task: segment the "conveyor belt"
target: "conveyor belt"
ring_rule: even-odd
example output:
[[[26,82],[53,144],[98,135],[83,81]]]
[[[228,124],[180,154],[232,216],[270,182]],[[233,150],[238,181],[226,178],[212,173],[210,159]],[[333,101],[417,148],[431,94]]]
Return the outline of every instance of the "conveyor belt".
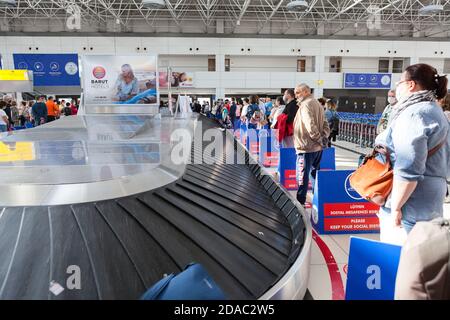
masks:
[[[171,184],[143,193],[106,201],[57,206],[23,207],[0,207],[0,299],[137,299],[151,286],[166,274],[179,272],[192,261],[201,263],[230,299],[258,299],[282,277],[298,257],[304,242],[306,229],[301,214],[291,201],[271,178],[261,174],[261,168],[257,164],[225,164],[226,152],[219,155],[220,161],[215,164],[188,164],[183,176]],[[75,264],[81,272],[81,289],[69,290],[65,284],[70,275],[66,270]],[[248,163],[250,157],[234,140],[225,150],[237,150],[236,155],[243,155]],[[49,291],[49,283],[54,280],[66,288],[61,294],[55,295]],[[215,124],[207,119],[203,119],[203,129],[213,128]],[[192,155],[195,159],[199,146],[192,146]],[[227,141],[226,133],[221,132],[223,139]]]

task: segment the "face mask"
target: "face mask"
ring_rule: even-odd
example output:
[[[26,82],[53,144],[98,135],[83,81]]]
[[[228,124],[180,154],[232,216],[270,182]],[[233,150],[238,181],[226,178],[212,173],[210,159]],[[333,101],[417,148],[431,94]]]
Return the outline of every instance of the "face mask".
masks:
[[[397,101],[402,101],[409,95],[407,91],[404,89],[402,88],[405,86],[401,85],[396,88],[396,95]]]
[[[396,97],[389,96],[387,100],[389,101],[387,102],[391,105],[394,105],[397,101]]]

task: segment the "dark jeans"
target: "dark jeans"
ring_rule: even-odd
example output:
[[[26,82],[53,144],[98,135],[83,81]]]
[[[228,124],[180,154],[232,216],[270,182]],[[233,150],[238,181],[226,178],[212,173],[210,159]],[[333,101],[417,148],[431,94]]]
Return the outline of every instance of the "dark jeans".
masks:
[[[338,132],[336,131],[331,131],[329,138],[328,147],[331,147],[331,143],[332,141],[335,142],[336,140],[336,136],[337,138]]]
[[[51,122],[56,120],[56,117],[54,116],[47,116],[47,122]]]
[[[297,155],[296,173],[298,185],[299,185],[297,193],[297,200],[303,205],[305,204],[310,176],[311,174],[312,180],[312,185],[314,190],[314,181],[316,177],[316,173],[320,168],[320,163],[322,155],[322,151],[316,151],[318,152],[305,153],[301,153]]]

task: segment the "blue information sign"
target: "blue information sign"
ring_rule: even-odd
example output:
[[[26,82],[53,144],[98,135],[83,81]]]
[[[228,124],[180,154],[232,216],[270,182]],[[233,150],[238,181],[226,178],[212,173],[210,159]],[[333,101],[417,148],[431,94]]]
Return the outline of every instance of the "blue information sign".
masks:
[[[401,251],[401,246],[389,244],[367,239],[350,237],[350,246],[346,292],[346,300],[393,300],[395,293],[395,283]]]
[[[33,71],[34,86],[80,86],[80,82],[78,62],[78,54],[13,54],[14,63],[15,69],[24,69]]]
[[[349,177],[355,171],[349,170],[321,170],[317,172],[314,189],[312,215],[311,215],[312,225],[319,234],[337,234],[360,233],[370,233],[379,232],[379,221],[377,215],[380,207],[362,198],[351,186],[349,182]]]
[[[390,73],[344,73],[344,88],[355,88],[376,89],[391,89],[391,83],[392,79]]]

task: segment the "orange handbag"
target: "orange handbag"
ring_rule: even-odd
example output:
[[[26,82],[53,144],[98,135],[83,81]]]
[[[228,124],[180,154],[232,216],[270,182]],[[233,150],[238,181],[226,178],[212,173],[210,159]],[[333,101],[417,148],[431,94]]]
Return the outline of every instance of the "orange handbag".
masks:
[[[384,205],[387,198],[392,191],[393,183],[393,171],[388,150],[382,146],[376,146],[372,153],[365,157],[361,165],[349,178],[350,185],[364,198],[369,201],[380,206]],[[447,139],[444,140],[428,152],[427,158],[431,156],[441,148]],[[386,158],[386,162],[384,163],[380,162],[376,157],[377,154],[384,154]]]
[[[361,165],[349,178],[350,184],[361,196],[367,200],[380,206],[384,205],[385,202],[392,190],[393,182],[393,171],[388,150],[387,149],[378,147],[374,149],[372,153],[365,157]],[[384,154],[387,162],[383,163],[376,159],[377,154]],[[377,150],[377,149],[384,150],[381,152]]]

